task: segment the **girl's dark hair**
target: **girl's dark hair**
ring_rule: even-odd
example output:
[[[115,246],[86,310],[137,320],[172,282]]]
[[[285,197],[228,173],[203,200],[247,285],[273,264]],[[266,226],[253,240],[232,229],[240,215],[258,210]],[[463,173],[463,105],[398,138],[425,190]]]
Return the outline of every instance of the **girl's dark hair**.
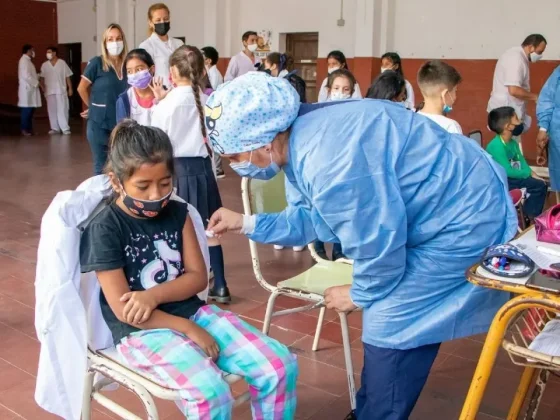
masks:
[[[154,60],[151,56],[146,50],[141,48],[137,48],[130,51],[125,58],[124,63],[124,67],[126,68],[128,61],[134,58],[138,59],[143,62],[150,68],[154,66],[155,66]]]
[[[345,56],[344,53],[338,50],[334,50],[329,53],[327,57],[327,61],[329,58],[333,58],[342,64],[342,68],[347,68],[347,61]]]
[[[219,54],[217,50],[213,47],[209,46],[205,47],[204,46],[201,50],[204,55],[204,57],[211,60],[212,65],[216,65],[218,62],[219,58]]]
[[[203,80],[204,74],[204,59],[202,54],[197,47],[187,45],[183,45],[176,50],[170,57],[170,67],[176,67],[180,76],[181,77],[190,80],[192,87],[196,105],[199,115],[202,136],[205,140],[207,136],[206,130],[204,111],[201,101],[200,96],[202,88],[205,86]]]
[[[394,71],[404,78],[404,76],[402,68],[402,62],[400,57],[398,53],[392,52],[386,52],[381,58],[382,61],[385,58],[389,60],[393,63],[394,66],[398,67],[392,71]]]
[[[372,99],[384,99],[394,101],[405,89],[405,80],[401,75],[394,71],[385,71],[376,77],[367,92],[366,97]]]
[[[326,87],[330,90],[332,87],[336,78],[341,77],[345,78],[349,80],[351,85],[351,96],[354,92],[356,83],[357,83],[355,78],[351,72],[349,70],[345,69],[339,69],[329,74]]]
[[[286,70],[291,71],[293,66],[294,61],[292,57],[287,54],[283,54],[276,52],[272,52],[267,56],[265,60],[272,65],[274,63],[277,67],[279,72]]]
[[[105,167],[105,173],[113,172],[118,179],[122,182],[131,177],[140,166],[147,163],[152,164],[165,163],[172,176],[174,175],[174,170],[173,147],[167,134],[158,128],[140,125],[135,121],[131,119],[125,119],[114,128],[111,134],[107,163]]]

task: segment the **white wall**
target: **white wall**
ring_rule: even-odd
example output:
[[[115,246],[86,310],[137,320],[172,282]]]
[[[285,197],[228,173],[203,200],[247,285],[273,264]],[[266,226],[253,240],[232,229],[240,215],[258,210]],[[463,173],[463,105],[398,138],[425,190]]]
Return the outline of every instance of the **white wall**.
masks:
[[[281,34],[293,32],[319,32],[319,57],[325,57],[332,49],[340,49],[349,57],[379,56],[387,51],[397,51],[405,58],[495,59],[507,48],[520,44],[527,34],[540,32],[550,41],[544,59],[560,59],[560,0],[538,0],[539,9],[528,9],[525,0],[344,0],[343,14],[346,24],[342,27],[337,26],[342,0],[164,0],[171,10],[171,36],[185,36],[187,43],[198,46],[215,45],[222,57],[230,57],[241,49],[241,34],[247,30],[272,30],[272,46],[274,50],[281,48]],[[115,21],[123,26],[131,47],[136,46],[147,37],[147,10],[154,0],[77,0],[58,4],[59,43],[82,42],[84,61],[99,53],[99,42],[93,42],[94,35],[100,35],[108,23]],[[92,8],[97,3],[97,14]]]
[[[560,2],[556,0],[535,0],[531,3],[523,0],[393,0],[391,4],[395,7],[390,16],[387,50],[396,50],[402,57],[469,59],[496,59],[508,48],[515,45],[520,45],[526,36],[532,33],[542,33],[547,39],[549,43],[544,59],[555,60],[560,59]]]

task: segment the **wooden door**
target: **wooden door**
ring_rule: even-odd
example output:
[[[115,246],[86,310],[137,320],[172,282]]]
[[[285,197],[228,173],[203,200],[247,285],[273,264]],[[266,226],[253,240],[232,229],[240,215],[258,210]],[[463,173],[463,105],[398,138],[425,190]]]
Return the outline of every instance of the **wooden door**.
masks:
[[[69,117],[79,117],[79,115],[82,110],[82,101],[77,91],[78,84],[80,83],[82,72],[82,47],[81,43],[70,43],[66,44],[60,44],[58,48],[59,51],[58,56],[66,62],[74,74],[71,78],[73,91],[73,96],[69,98]]]
[[[291,33],[286,35],[286,53],[290,54],[294,60],[294,68],[298,71],[298,75],[303,78],[306,84],[306,96],[308,102],[316,102],[318,94],[317,89],[316,74],[316,70],[318,54],[318,33]]]

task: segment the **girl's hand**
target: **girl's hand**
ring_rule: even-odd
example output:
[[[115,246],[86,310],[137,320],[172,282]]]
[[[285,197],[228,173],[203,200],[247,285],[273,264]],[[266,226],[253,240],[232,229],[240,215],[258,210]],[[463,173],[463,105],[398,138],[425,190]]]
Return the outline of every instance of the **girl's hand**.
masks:
[[[123,310],[123,316],[127,323],[134,325],[135,324],[141,324],[149,319],[153,310],[157,308],[158,304],[156,300],[149,291],[138,291],[125,293],[120,299],[121,302],[127,302]]]
[[[224,208],[219,208],[211,217],[208,224],[207,231],[210,231],[215,237],[219,238],[226,232],[231,231],[236,232],[240,232],[243,227],[243,215]]]
[[[163,78],[161,77],[154,77],[151,82],[149,86],[154,95],[158,102],[165,98],[168,93],[163,84]]]
[[[194,323],[191,323],[187,336],[205,352],[215,362],[218,358],[220,350],[218,345],[212,336],[205,330],[201,327]]]
[[[88,111],[89,111],[87,108],[86,110],[80,113],[80,116],[85,119],[89,118],[88,117]]]

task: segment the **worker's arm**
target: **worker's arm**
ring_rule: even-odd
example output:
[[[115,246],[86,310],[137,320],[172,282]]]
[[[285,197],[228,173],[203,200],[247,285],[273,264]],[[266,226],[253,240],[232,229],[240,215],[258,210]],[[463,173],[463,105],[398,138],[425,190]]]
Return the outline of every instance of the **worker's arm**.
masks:
[[[538,97],[538,95],[518,86],[507,86],[508,88],[508,93],[512,96],[518,99],[525,101],[536,101]]]
[[[556,107],[560,105],[555,100],[558,94],[558,90],[560,89],[560,65],[550,76],[543,87],[538,98],[536,112],[539,126],[541,130],[548,132],[552,118],[553,113]]]
[[[355,305],[364,308],[371,306],[373,302],[384,298],[399,284],[406,270],[407,214],[395,173],[389,168],[380,168],[372,173],[366,173],[362,176],[333,183],[328,181],[312,199],[320,216],[328,225],[340,241],[344,255],[354,261],[354,277],[350,292],[351,299]]]
[[[69,97],[73,96],[73,90],[72,86],[71,77],[67,77],[66,80],[67,89],[67,93]]]

